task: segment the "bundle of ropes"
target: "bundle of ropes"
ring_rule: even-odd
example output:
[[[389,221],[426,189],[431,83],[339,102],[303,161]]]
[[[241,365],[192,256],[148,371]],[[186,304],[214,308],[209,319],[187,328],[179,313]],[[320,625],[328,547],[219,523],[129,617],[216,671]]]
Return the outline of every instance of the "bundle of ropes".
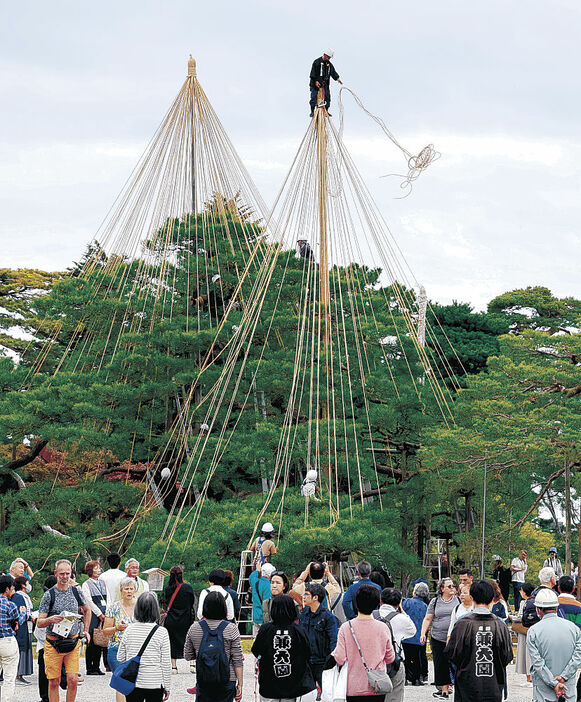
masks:
[[[93,249],[76,276],[83,302],[73,314],[53,315],[48,321],[49,337],[31,370],[29,385],[47,367],[55,380],[64,372],[93,377],[106,388],[117,355],[123,359],[121,383],[132,384],[136,371],[130,352],[140,334],[159,345],[164,321],[179,318],[187,335],[205,334],[215,340],[191,356],[191,373],[186,384],[175,383],[177,410],[163,443],[147,463],[147,490],[131,525],[108,539],[130,538],[148,511],[163,505],[170,512],[160,539],[169,546],[172,540],[191,541],[217,478],[223,483],[237,462],[237,437],[240,427],[255,427],[256,470],[262,481],[265,499],[255,521],[255,531],[267,509],[276,512],[281,533],[287,488],[303,484],[306,523],[310,500],[317,497],[317,509],[326,511],[329,525],[365,506],[365,490],[373,490],[381,506],[392,467],[363,436],[374,437],[384,407],[395,407],[410,387],[421,404],[436,408],[445,423],[452,422],[452,394],[457,384],[441,335],[426,320],[426,302],[387,225],[375,205],[342,140],[343,108],[338,132],[323,107],[317,109],[269,215],[197,80],[193,58],[183,87],[96,236]],[[416,158],[400,146],[379,118],[373,117],[408,158],[407,188],[438,155],[428,146]],[[151,416],[151,427],[167,421],[166,410],[147,397],[138,410]],[[110,323],[104,334],[94,317],[93,300],[109,304]],[[158,368],[140,368],[138,374],[157,374]],[[278,361],[292,351],[290,367]],[[112,419],[95,428],[108,431]]]
[[[404,371],[417,396],[437,407],[445,423],[452,422],[452,392],[457,385],[449,359],[425,316],[427,302],[423,293],[417,301],[414,288],[420,289],[355,167],[338,132],[323,109],[318,109],[305,135],[273,208],[270,250],[262,262],[220,374],[197,404],[191,401],[174,426],[171,438],[158,460],[177,466],[182,493],[175,495],[161,539],[169,545],[174,540],[192,541],[214,478],[224,479],[224,467],[236,463],[230,452],[238,430],[255,412],[255,390],[269,384],[269,356],[283,350],[289,339],[295,349],[292,371],[279,380],[287,386],[278,441],[272,458],[263,458],[260,470],[266,473],[268,489],[255,523],[255,533],[267,509],[278,517],[280,535],[288,486],[302,483],[304,475],[318,476],[318,494],[331,526],[344,514],[351,517],[356,506],[364,508],[365,483],[372,484],[380,502],[389,465],[385,466],[373,447],[364,447],[363,434],[372,436],[377,424],[372,407],[379,398],[369,390],[370,379],[380,377],[392,402],[399,400],[401,375]],[[303,484],[306,523],[312,489],[306,492]],[[277,414],[270,402],[263,418]],[[196,500],[188,499],[195,490]]]

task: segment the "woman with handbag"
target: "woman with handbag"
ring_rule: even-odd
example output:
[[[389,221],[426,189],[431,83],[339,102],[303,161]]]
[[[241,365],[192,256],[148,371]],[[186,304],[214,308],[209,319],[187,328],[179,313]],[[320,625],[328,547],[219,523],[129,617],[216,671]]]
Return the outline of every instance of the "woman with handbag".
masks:
[[[380,591],[374,586],[365,584],[360,586],[355,595],[355,600],[358,612],[356,618],[346,622],[340,627],[336,647],[332,655],[338,665],[348,664],[346,702],[368,702],[373,699],[384,700],[385,694],[391,690],[391,683],[386,669],[387,665],[395,660],[395,653],[389,629],[384,623],[373,618],[372,612],[380,607]]]
[[[456,594],[456,587],[451,578],[443,578],[438,584],[436,596],[430,602],[423,621],[420,638],[420,643],[425,645],[428,631],[431,627],[431,636],[430,640],[434,666],[435,685],[439,688],[436,692],[432,693],[433,697],[440,699],[449,699],[451,681],[449,660],[447,655],[444,651],[452,614],[460,602]]]
[[[117,653],[125,631],[130,624],[134,622],[134,616],[136,584],[134,578],[126,577],[119,584],[121,595],[121,599],[115,602],[107,609],[103,628],[103,632],[110,637],[108,645],[107,656],[107,660],[112,673],[119,664]],[[125,696],[116,691],[116,702],[125,702]]]
[[[261,625],[251,650],[258,660],[259,671],[258,676],[260,702],[305,702],[316,697],[316,685],[309,666],[310,649],[308,636],[302,626],[294,623],[297,617],[296,604],[290,596],[285,594],[278,594],[270,599],[269,622]]]
[[[150,637],[140,657],[139,666],[134,690],[126,696],[127,702],[161,702],[168,699],[170,694],[171,674],[170,640],[167,630],[159,626],[160,610],[156,594],[152,592],[144,592],[138,597],[134,610],[134,622],[128,626],[121,640],[117,654],[117,658],[120,663],[127,661],[133,657],[138,655],[146,640]]]
[[[86,646],[86,675],[106,675],[100,668],[101,656],[106,663],[107,643],[103,648],[103,641],[102,626],[105,618],[107,593],[105,584],[98,580],[102,570],[98,560],[90,560],[85,565],[84,572],[89,576],[81,588],[91,612],[91,620],[89,629],[90,641]],[[95,629],[99,632],[95,640]]]
[[[191,585],[183,582],[183,570],[178,566],[173,566],[170,571],[169,582],[164,591],[164,599],[167,604],[167,608],[162,618],[162,624],[168,631],[171,647],[172,674],[177,674],[177,659],[182,659],[185,641],[187,632],[194,619],[193,613],[195,609],[195,595]]]
[[[14,579],[15,589],[15,593],[10,600],[20,609],[26,608],[26,621],[18,627],[15,636],[19,650],[19,660],[16,678],[16,685],[31,685],[30,681],[26,680],[23,676],[33,674],[32,628],[32,603],[30,598],[26,591],[28,580],[25,576],[19,576]]]

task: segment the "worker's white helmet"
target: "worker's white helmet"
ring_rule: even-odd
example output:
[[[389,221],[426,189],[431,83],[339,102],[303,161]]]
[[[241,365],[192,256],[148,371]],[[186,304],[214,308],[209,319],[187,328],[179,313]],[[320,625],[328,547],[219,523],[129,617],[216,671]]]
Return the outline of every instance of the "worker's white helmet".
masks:
[[[263,532],[269,533],[274,531],[274,526],[269,522],[265,523],[264,523],[261,530]]]
[[[558,596],[551,588],[542,587],[536,595],[534,602],[535,607],[538,607],[544,609],[548,609],[557,608],[559,605]]]
[[[269,563],[265,563],[262,567],[262,575],[270,579],[275,571],[276,571],[276,567],[273,564]]]
[[[311,469],[307,471],[306,476],[306,480],[312,482],[316,481],[318,476],[317,470]]]
[[[334,54],[334,51],[331,49],[326,49],[324,52],[325,55],[329,56],[329,58],[333,58]]]

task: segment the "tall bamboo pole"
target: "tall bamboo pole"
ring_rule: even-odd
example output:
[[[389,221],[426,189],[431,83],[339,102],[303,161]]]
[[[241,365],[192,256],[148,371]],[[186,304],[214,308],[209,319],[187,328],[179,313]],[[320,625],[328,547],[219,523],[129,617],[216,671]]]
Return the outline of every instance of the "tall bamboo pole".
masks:
[[[327,196],[328,192],[327,173],[327,123],[328,113],[324,107],[317,107],[316,111],[315,122],[317,137],[317,178],[319,217],[319,239],[320,249],[319,282],[321,339],[320,356],[323,360],[323,378],[327,379],[329,370],[328,358],[331,335],[329,266]],[[331,450],[328,446],[326,478],[328,482],[330,517],[332,523],[332,488],[333,484]],[[329,410],[330,398],[328,392],[325,402],[321,403],[317,424],[317,432],[319,432],[319,421],[327,419],[331,414]],[[324,88],[320,88],[318,96],[318,105],[324,104]],[[319,466],[321,452],[320,448],[321,444],[318,440],[319,450]]]
[[[565,563],[564,573],[570,576],[571,572],[571,489],[570,468],[569,461],[565,457],[565,508],[566,524],[565,555],[566,565]]]

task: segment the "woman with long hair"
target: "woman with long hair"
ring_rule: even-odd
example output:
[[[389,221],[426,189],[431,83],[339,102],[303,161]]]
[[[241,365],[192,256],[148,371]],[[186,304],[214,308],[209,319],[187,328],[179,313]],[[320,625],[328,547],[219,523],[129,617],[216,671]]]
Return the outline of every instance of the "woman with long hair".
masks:
[[[258,660],[259,671],[258,675],[260,702],[269,702],[282,699],[295,702],[303,700],[305,696],[316,690],[316,685],[309,667],[310,650],[308,637],[302,626],[296,622],[296,604],[290,596],[285,594],[277,594],[270,599],[271,605],[269,613],[270,621],[261,625],[251,650]]]
[[[183,659],[184,646],[187,632],[194,619],[195,603],[195,595],[191,585],[183,582],[183,571],[181,567],[175,566],[170,569],[169,582],[164,591],[164,599],[166,606],[166,616],[164,625],[168,632],[171,646],[172,673],[177,675],[177,659]]]
[[[494,594],[492,612],[494,614],[506,624],[508,624],[509,619],[508,606],[505,600],[498,582],[492,579],[487,581],[494,589]]]
[[[460,601],[456,594],[456,587],[451,578],[444,578],[438,583],[436,596],[429,603],[422,625],[420,640],[422,644],[426,644],[427,632],[431,629],[430,643],[433,657],[435,685],[439,688],[432,696],[445,700],[449,698],[451,682],[449,660],[444,651],[449,627],[452,615]]]

